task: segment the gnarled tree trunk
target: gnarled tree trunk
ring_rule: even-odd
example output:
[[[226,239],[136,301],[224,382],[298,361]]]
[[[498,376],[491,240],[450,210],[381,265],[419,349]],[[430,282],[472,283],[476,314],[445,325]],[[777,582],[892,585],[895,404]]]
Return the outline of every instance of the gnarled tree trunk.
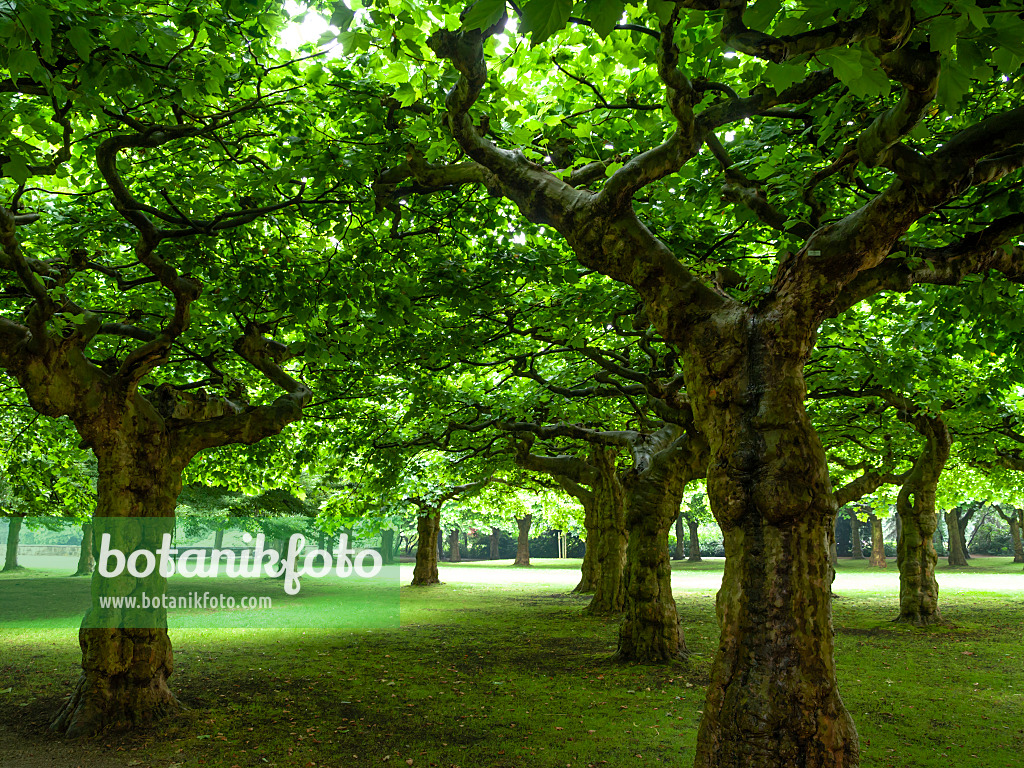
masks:
[[[623,577],[626,553],[626,529],[624,513],[624,491],[615,466],[618,449],[609,449],[593,445],[590,452],[590,462],[598,469],[597,479],[592,486],[598,542],[594,550],[596,579],[593,597],[585,610],[589,615],[609,615],[619,613],[623,610],[625,597]]]
[[[695,475],[703,474],[707,458],[706,445],[701,441],[675,443],[682,429],[667,426],[644,444],[644,450],[653,442],[653,451],[673,450],[672,455],[658,454],[635,461],[638,468],[649,462],[648,468],[627,474],[626,523],[629,533],[625,571],[625,617],[620,629],[616,659],[622,661],[661,662],[684,658],[687,653],[671,588],[671,568],[668,544],[668,532],[677,517],[685,486]],[[666,445],[658,444],[663,434]],[[667,444],[676,444],[676,448],[667,448]]]
[[[958,524],[957,513],[952,510],[944,513],[946,523],[948,532],[948,565],[952,567],[965,567],[968,565],[965,555],[965,549],[963,539]]]
[[[87,612],[78,635],[82,652],[82,673],[70,697],[50,727],[69,736],[90,735],[108,727],[118,728],[150,723],[180,708],[167,683],[173,669],[173,653],[167,629],[165,608],[140,614],[124,608],[103,608],[96,601]],[[129,553],[137,548],[157,549],[162,531],[171,532],[177,500],[181,487],[181,473],[187,462],[163,433],[117,434],[111,427],[103,444],[92,444],[98,460],[97,506],[93,522],[112,532],[110,547]],[[93,594],[158,597],[165,592],[166,582],[158,567],[148,577],[134,578],[127,571],[114,580],[101,575],[102,562],[93,575]],[[148,531],[137,518],[145,518],[156,524],[154,531]]]
[[[675,532],[676,538],[674,559],[678,560],[682,560],[686,558],[686,542],[684,528],[683,516],[681,512],[677,516],[675,522]]]
[[[1020,520],[1018,519],[1019,515],[1015,513],[1011,513],[1007,518],[1009,523],[1014,550],[1014,563],[1020,563],[1024,562],[1024,545],[1022,545],[1021,528]]]
[[[859,745],[853,720],[840,699],[834,666],[830,592],[829,534],[837,513],[824,452],[805,411],[802,353],[790,347],[794,342],[775,328],[776,318],[745,315],[692,368],[686,383],[700,427],[711,442],[708,487],[713,512],[723,532],[727,563],[716,605],[721,634],[698,734],[695,768],[792,767],[838,768],[858,765]]]
[[[440,515],[438,510],[422,510],[417,522],[418,541],[412,586],[434,585],[439,583],[438,564],[439,525]]]
[[[601,530],[598,526],[597,513],[593,492],[580,490],[576,495],[584,507],[584,524],[586,531],[585,553],[581,567],[581,579],[572,592],[584,594],[592,593],[596,590],[599,573],[597,551],[598,553]]]
[[[18,550],[20,539],[20,533],[23,526],[23,516],[12,516],[9,520],[8,536],[6,546],[6,552],[4,566],[1,572],[9,572],[21,569],[18,559]]]
[[[901,533],[897,548],[897,561],[900,572],[900,609],[896,620],[923,626],[941,621],[938,602],[938,586],[935,575],[937,556],[932,539],[937,526],[937,515],[935,506],[936,486],[950,451],[950,436],[942,419],[919,415],[914,418],[914,426],[926,439],[926,444],[900,491],[897,500],[897,510],[901,524]]]
[[[884,533],[881,519],[872,513],[869,519],[871,530],[872,547],[869,562],[870,566],[886,568],[886,557],[884,543]]]
[[[93,525],[90,521],[82,524],[82,540],[80,546],[80,554],[77,569],[73,576],[82,576],[91,575],[95,566],[95,562],[93,552]]]
[[[527,515],[522,518],[516,518],[518,532],[517,539],[517,552],[516,557],[513,566],[530,567],[529,535],[532,524],[532,515]]]
[[[698,521],[688,518],[687,522],[689,530],[689,553],[688,562],[702,562],[698,533],[699,525]]]

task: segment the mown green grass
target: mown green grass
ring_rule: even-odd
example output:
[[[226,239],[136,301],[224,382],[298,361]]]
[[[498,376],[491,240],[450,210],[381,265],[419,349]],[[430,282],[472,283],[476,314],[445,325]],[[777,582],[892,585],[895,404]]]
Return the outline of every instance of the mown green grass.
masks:
[[[171,684],[190,711],[143,734],[102,737],[122,762],[102,765],[173,766],[364,766],[403,765],[475,768],[690,765],[711,659],[718,638],[713,605],[723,562],[676,563],[673,584],[692,657],[687,663],[663,667],[618,666],[606,662],[615,644],[617,620],[581,617],[586,599],[568,594],[578,579],[577,561],[540,561],[531,569],[511,569],[508,561],[442,566],[443,586],[401,589],[401,629],[368,631],[221,629],[183,629],[173,633],[177,667]],[[975,558],[967,569],[940,569],[941,603],[951,626],[919,630],[891,623],[899,582],[893,563],[883,571],[843,559],[835,584],[836,657],[843,698],[859,725],[864,768],[934,766],[1021,767],[1024,763],[1024,665],[1020,664],[1024,605],[1024,573],[1007,558]],[[44,740],[43,725],[73,684],[79,654],[74,633],[53,630],[0,631],[0,692],[0,719],[27,745]],[[411,579],[411,568],[403,565],[403,581]]]

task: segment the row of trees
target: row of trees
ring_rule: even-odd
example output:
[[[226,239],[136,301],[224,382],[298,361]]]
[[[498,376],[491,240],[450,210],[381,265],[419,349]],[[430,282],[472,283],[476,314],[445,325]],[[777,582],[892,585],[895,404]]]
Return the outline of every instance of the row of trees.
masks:
[[[675,659],[686,650],[670,590],[668,540],[683,499],[706,481],[708,508],[722,530],[727,563],[718,605],[721,633],[697,742],[696,766],[857,766],[859,742],[836,683],[830,601],[830,538],[838,508],[867,499],[878,509],[894,503],[899,519],[900,619],[921,625],[941,620],[935,571],[936,512],[975,497],[1015,504],[1023,447],[1019,352],[1024,123],[1021,113],[1024,18],[1013,0],[754,3],[719,0],[330,3],[332,56],[312,44],[296,54],[275,43],[288,15],[279,2],[131,4],[46,0],[0,7],[5,132],[0,139],[0,365],[41,425],[62,418],[96,457],[96,515],[172,517],[185,481],[255,492],[298,483],[304,469],[325,479],[324,516],[341,521],[370,510],[418,506],[421,552],[434,554],[441,504],[486,488],[557,488],[582,505],[589,547],[579,589],[593,591],[590,612],[624,612],[617,656],[637,660]],[[171,640],[161,629],[80,632],[84,674],[54,727],[73,736],[173,712]],[[417,583],[437,580],[430,561],[417,564]]]

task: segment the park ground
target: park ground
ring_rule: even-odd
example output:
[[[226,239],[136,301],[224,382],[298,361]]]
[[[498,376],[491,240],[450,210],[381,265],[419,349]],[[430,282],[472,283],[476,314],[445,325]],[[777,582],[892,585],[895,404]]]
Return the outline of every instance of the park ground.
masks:
[[[529,569],[511,569],[509,561],[441,565],[442,586],[401,589],[401,628],[343,632],[320,629],[172,629],[177,665],[171,684],[188,711],[145,731],[74,742],[50,738],[44,728],[77,679],[78,645],[73,630],[0,630],[0,768],[300,768],[360,768],[372,766],[437,766],[441,768],[539,768],[690,766],[717,634],[713,602],[724,562],[674,563],[673,586],[691,658],[671,666],[619,666],[606,662],[615,645],[618,620],[583,618],[584,597],[568,594],[578,578],[579,560],[539,560]],[[1008,558],[975,558],[966,569],[939,568],[942,610],[952,625],[921,630],[892,623],[899,589],[896,568],[872,569],[864,562],[840,561],[835,587],[836,657],[843,699],[858,724],[863,768],[937,766],[1016,768],[1024,767],[1024,572]],[[63,572],[39,568],[1,577],[50,579],[55,590],[70,581]],[[411,579],[411,566],[402,566],[403,582]]]

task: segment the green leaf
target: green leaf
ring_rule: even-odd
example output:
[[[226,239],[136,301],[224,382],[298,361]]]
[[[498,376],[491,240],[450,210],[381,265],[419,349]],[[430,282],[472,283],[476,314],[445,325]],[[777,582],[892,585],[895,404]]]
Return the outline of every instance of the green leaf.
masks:
[[[538,45],[565,26],[571,13],[573,0],[530,0],[522,9],[523,22],[522,27],[523,32],[530,35],[532,45]]]
[[[673,8],[673,4],[664,0],[647,0],[647,4],[650,11],[656,14],[662,24],[666,24],[670,21]]]
[[[84,61],[88,62],[95,45],[91,33],[83,27],[79,26],[73,26],[67,33],[68,39],[78,55]]]
[[[863,65],[860,51],[849,49],[830,49],[817,54],[819,60],[831,67],[837,78],[847,86],[852,86],[863,73]]]
[[[342,33],[348,30],[355,16],[355,14],[343,0],[338,0],[335,5],[330,20],[330,25],[337,27]]]
[[[930,47],[933,52],[947,52],[951,50],[957,36],[957,21],[949,17],[940,17],[933,20],[928,27]]]
[[[625,4],[622,0],[586,0],[580,14],[593,23],[594,29],[601,37],[605,37],[612,32],[623,16]]]
[[[971,82],[969,74],[954,61],[944,61],[938,83],[937,98],[940,104],[949,112],[955,112],[959,106],[961,100],[970,88]]]
[[[777,93],[780,93],[793,84],[802,80],[805,74],[806,65],[778,64],[770,61],[767,66],[767,78]]]
[[[23,184],[30,178],[30,172],[24,159],[17,155],[12,155],[10,160],[4,164],[0,169],[5,177],[12,178],[18,185]]]
[[[468,12],[463,22],[464,28],[468,30],[479,29],[486,30],[498,22],[506,10],[506,0],[478,0]]]
[[[743,22],[748,28],[759,31],[764,31],[782,8],[782,0],[758,0],[754,6],[747,9],[743,16]]]

